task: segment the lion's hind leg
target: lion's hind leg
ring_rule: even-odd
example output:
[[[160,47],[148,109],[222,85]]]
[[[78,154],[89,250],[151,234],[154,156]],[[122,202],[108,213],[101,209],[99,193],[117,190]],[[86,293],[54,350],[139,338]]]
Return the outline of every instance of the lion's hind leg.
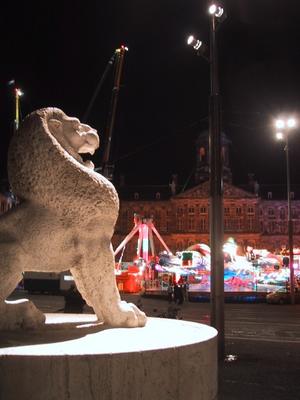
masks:
[[[77,267],[70,270],[73,276],[76,284],[80,292],[88,304],[92,306],[98,318],[103,320],[105,324],[116,327],[137,327],[146,325],[146,315],[133,304],[121,300],[116,284],[114,269],[114,257],[111,249],[105,251],[101,249],[97,251],[97,256],[90,254],[86,261],[85,266],[81,268]]]
[[[22,260],[17,251],[16,247],[12,247],[13,244],[6,242],[0,244],[1,259],[0,266],[0,330],[13,330],[21,328],[35,328],[44,323],[45,317],[43,313],[35,307],[35,305],[29,300],[25,299],[14,301],[6,301],[7,297],[12,293],[22,278],[21,265]]]

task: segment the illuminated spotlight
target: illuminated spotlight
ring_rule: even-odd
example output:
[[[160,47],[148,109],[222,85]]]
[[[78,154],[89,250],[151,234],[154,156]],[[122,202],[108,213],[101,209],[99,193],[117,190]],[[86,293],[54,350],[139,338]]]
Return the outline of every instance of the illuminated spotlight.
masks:
[[[287,121],[287,126],[290,128],[294,128],[296,125],[296,120],[293,118],[289,118]]]
[[[215,14],[216,10],[217,12],[217,6],[215,4],[211,4],[213,5],[210,5],[209,9],[209,13],[211,14]]]
[[[220,6],[215,5],[217,4],[212,4],[211,6],[210,4],[209,10],[208,10],[210,14],[215,16],[215,17],[219,18],[223,15],[224,11],[224,9]]]
[[[22,89],[16,88],[15,91],[16,95],[20,97],[21,96],[24,94],[21,90]]]
[[[279,120],[276,120],[275,124],[276,128],[281,129],[285,128],[285,121],[281,119],[277,119]]]
[[[283,140],[284,136],[282,132],[277,132],[276,135],[276,139],[281,140]]]
[[[193,37],[195,36],[191,35],[190,35],[187,40],[187,44],[192,46],[195,50],[199,50],[199,49],[202,45],[202,41],[199,40]]]

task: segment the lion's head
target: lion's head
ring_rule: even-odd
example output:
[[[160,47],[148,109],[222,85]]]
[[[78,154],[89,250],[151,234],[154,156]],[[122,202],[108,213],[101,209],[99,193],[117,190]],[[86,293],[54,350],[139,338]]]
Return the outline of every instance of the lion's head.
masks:
[[[82,123],[76,117],[69,117],[62,112],[57,112],[58,109],[53,117],[48,119],[48,128],[51,133],[65,149],[70,154],[78,161],[89,168],[94,168],[93,163],[89,160],[84,162],[80,154],[89,153],[93,155],[95,151],[99,146],[99,137],[96,130],[87,125]]]
[[[32,200],[44,204],[48,203],[49,199],[53,199],[52,203],[56,203],[56,198],[68,195],[69,198],[76,188],[91,187],[92,184],[96,185],[96,174],[93,170],[94,164],[90,161],[84,161],[79,154],[86,153],[93,154],[99,146],[99,138],[96,130],[82,123],[76,118],[70,117],[58,108],[49,107],[35,111],[27,116],[11,140],[8,159],[8,170],[10,182],[15,193],[22,199]]]

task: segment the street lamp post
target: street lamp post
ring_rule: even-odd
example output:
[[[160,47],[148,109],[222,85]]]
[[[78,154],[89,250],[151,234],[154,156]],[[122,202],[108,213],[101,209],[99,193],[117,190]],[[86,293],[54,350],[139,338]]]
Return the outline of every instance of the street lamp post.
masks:
[[[292,117],[286,121],[279,118],[276,122],[276,128],[281,130],[285,132],[284,135],[282,131],[276,133],[277,139],[281,140],[284,139],[285,141],[285,149],[284,147],[286,158],[286,169],[287,191],[287,214],[288,236],[289,258],[290,285],[290,290],[291,304],[295,304],[295,294],[294,271],[294,262],[293,239],[293,225],[291,203],[291,195],[290,172],[290,164],[289,141],[289,130],[295,127],[296,122]]]
[[[210,86],[209,109],[209,147],[210,181],[210,236],[211,258],[211,325],[217,329],[218,333],[218,356],[219,360],[223,360],[225,351],[224,321],[224,266],[223,243],[223,186],[222,169],[221,146],[221,97],[219,91],[216,33],[217,24],[224,16],[224,9],[217,4],[211,3],[209,7],[210,21],[210,53],[209,57],[210,69]],[[201,50],[202,42],[190,36],[187,43],[193,46],[199,55],[201,55]]]
[[[224,359],[224,354],[225,348],[224,341],[224,257],[222,249],[223,243],[223,186],[222,171],[221,148],[221,97],[219,92],[218,71],[216,36],[216,22],[218,8],[214,4],[209,7],[210,19],[210,68],[211,90],[209,102],[209,143],[210,165],[210,235],[211,257],[211,325],[218,330],[218,353],[219,359]]]

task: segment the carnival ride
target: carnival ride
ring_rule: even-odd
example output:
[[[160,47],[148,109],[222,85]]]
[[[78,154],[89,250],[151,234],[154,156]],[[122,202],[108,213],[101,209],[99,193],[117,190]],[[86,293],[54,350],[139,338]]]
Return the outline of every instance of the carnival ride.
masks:
[[[153,217],[143,217],[136,213],[134,215],[134,227],[114,251],[115,256],[122,251],[120,259],[116,264],[116,279],[119,290],[127,292],[137,292],[141,290],[143,282],[153,281],[157,274],[157,268],[154,267],[158,265],[158,259],[155,252],[154,239],[154,234],[168,254],[172,255],[170,250],[155,227],[153,221]],[[125,269],[122,268],[122,259],[126,245],[137,233],[138,235],[137,250],[135,260]]]
[[[170,250],[155,227],[153,222],[153,218],[142,217],[136,213],[134,215],[134,226],[130,233],[129,233],[116,249],[114,252],[115,257],[119,253],[134,236],[138,232],[139,234],[137,250],[137,257],[142,257],[147,264],[150,260],[149,251],[149,244],[150,248],[152,257],[156,256],[155,255],[155,250],[153,237],[153,233],[154,233],[167,252],[170,254],[172,254]]]
[[[155,291],[166,291],[169,284],[181,281],[188,283],[189,292],[210,292],[210,277],[211,273],[210,258],[210,249],[208,245],[203,243],[197,243],[182,251],[177,251],[174,255],[170,250],[155,227],[153,219],[134,214],[134,227],[115,250],[115,257],[122,249],[122,254],[116,268],[116,277],[119,289],[131,292],[137,292],[145,289]],[[224,292],[258,292],[267,293],[289,285],[289,269],[286,263],[286,254],[273,254],[264,249],[260,251],[249,246],[243,254],[237,252],[238,247],[233,238],[228,238],[223,247],[224,259]],[[126,244],[138,233],[136,259],[122,270],[122,258]],[[296,286],[299,287],[300,279],[299,257],[295,256],[295,272]],[[165,250],[156,255],[153,237],[154,233]]]

